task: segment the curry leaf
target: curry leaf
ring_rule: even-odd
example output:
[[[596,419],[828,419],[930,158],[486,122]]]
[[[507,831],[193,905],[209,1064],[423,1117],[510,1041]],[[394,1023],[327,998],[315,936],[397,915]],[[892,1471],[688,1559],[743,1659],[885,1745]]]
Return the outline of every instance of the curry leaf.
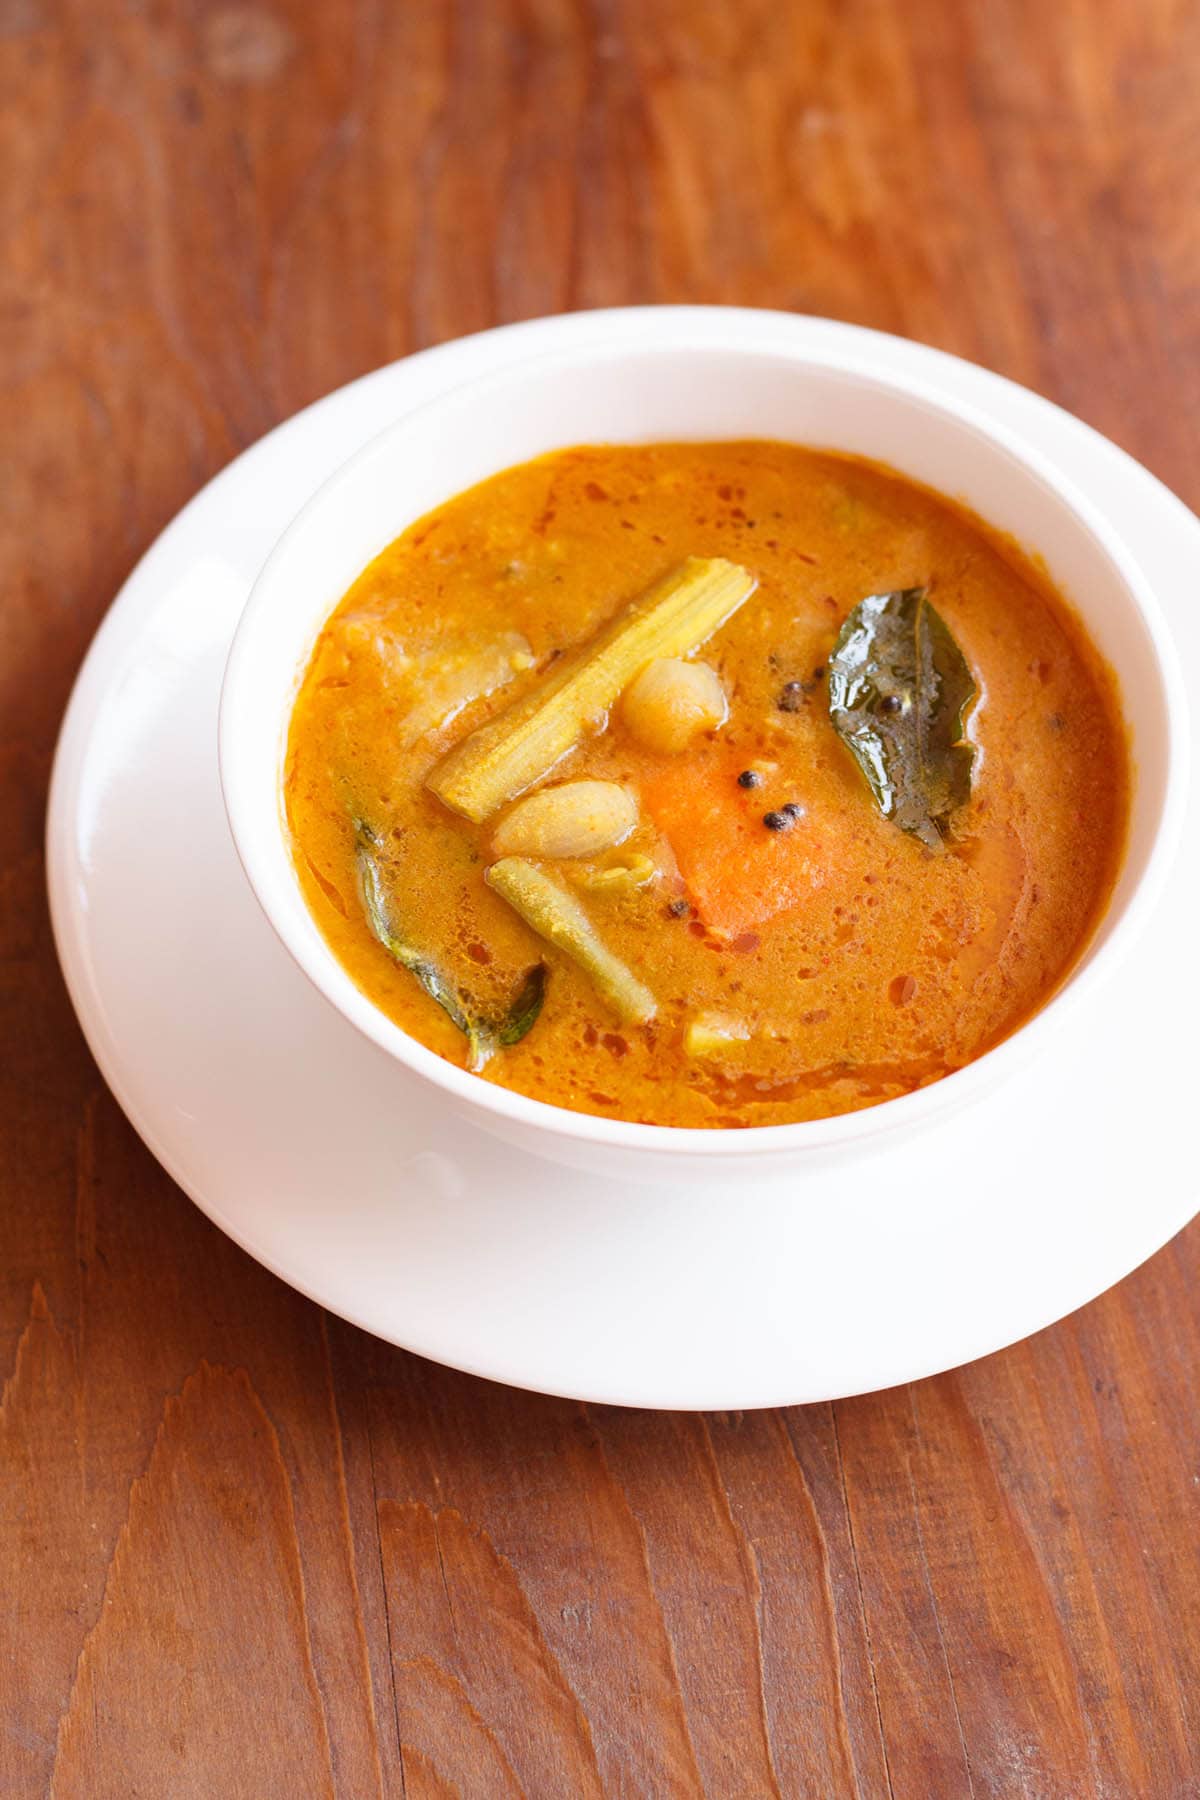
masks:
[[[478,1073],[499,1048],[511,1047],[527,1034],[540,1014],[545,994],[546,968],[541,962],[530,968],[505,1015],[496,1021],[475,1014],[449,978],[430,959],[403,936],[395,922],[383,878],[378,834],[362,820],[355,820],[356,854],[361,898],[367,922],[374,937],[399,965],[407,969],[468,1040],[468,1068]]]
[[[964,713],[978,692],[972,673],[949,628],[928,599],[925,587],[867,596],[853,609],[842,627],[829,664],[829,712],[834,727],[855,758],[883,815],[932,849],[942,849],[953,813],[969,799],[974,749],[964,738]]]
[[[510,1047],[520,1041],[532,1027],[541,1011],[545,993],[547,973],[546,964],[538,962],[529,969],[504,1018],[495,1025],[495,1037],[497,1045],[504,1048]]]

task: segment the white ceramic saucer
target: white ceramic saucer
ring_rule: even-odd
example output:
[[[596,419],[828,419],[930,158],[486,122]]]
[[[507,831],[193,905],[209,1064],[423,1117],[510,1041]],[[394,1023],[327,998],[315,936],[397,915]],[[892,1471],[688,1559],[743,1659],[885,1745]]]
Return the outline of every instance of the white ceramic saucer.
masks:
[[[217,785],[217,696],[229,639],[254,576],[280,531],[317,484],[372,434],[430,395],[510,359],[583,339],[669,339],[694,313],[657,309],[584,314],[510,327],[429,351],[352,384],[280,427],[213,481],[165,531],[124,587],[84,664],[60,739],[47,831],[55,935],[73,1000],[100,1067],[137,1130],[170,1173],[224,1231],[292,1285],[373,1333],[444,1362],[510,1383],[596,1401],[663,1407],[731,1409],[833,1398],[937,1372],[1011,1342],[1069,1312],[1126,1274],[1183,1226],[1200,1203],[1194,1152],[1194,1022],[1200,1015],[1198,782],[1178,861],[1151,928],[1091,1004],[1071,1016],[1048,1052],[984,1101],[940,1119],[915,1140],[889,1140],[752,1187],[664,1192],[575,1175],[478,1134],[340,1018],[298,972],[259,912],[232,850]],[[829,322],[748,311],[724,317],[740,335],[816,349],[851,334],[859,356],[954,391],[1038,440],[1109,515],[1155,583],[1186,667],[1200,662],[1200,522],[1152,476],[1084,425],[1028,392],[936,351]]]

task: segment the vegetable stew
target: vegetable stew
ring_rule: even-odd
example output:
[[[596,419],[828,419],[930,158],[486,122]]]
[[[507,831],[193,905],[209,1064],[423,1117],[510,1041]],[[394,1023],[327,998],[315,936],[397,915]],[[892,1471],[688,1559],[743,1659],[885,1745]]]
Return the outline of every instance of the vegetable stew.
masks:
[[[364,571],[323,628],[297,696],[286,749],[285,802],[298,880],[331,949],[370,998],[414,1038],[485,1079],[574,1110],[664,1125],[738,1128],[818,1118],[875,1104],[937,1080],[1003,1039],[1046,1002],[1077,960],[1106,903],[1122,856],[1131,780],[1116,685],[1068,603],[1022,550],[958,506],[874,464],[772,442],[576,448],[508,470],[450,501],[406,531]]]

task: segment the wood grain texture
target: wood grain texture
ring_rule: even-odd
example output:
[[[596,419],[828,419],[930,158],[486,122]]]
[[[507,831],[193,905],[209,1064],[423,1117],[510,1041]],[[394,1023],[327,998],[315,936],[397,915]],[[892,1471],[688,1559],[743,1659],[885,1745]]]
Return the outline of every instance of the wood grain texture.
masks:
[[[996,367],[1076,409],[1200,505],[1200,9],[1194,0],[740,0],[487,0],[219,5],[203,0],[0,0],[0,1737],[0,1794],[76,1800],[128,1796],[793,1796],[894,1800],[1181,1800],[1200,1793],[1200,1228],[1071,1321],[955,1375],[831,1407],[703,1418],[641,1415],[525,1396],[436,1369],[324,1317],[221,1239],[157,1169],[104,1091],[69,1011],[48,939],[40,840],[52,738],[81,653],[121,579],[176,508],[241,447],[318,394],[385,360],[451,335],[552,309],[659,300],[731,301],[818,311],[926,339]]]

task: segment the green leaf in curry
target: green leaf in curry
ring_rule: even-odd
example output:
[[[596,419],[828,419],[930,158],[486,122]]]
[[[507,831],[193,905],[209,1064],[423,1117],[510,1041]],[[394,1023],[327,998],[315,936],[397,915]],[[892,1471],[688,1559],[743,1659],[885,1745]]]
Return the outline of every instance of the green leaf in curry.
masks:
[[[516,1044],[528,1033],[541,1011],[545,993],[547,970],[545,963],[539,962],[529,969],[505,1016],[494,1028],[496,1046],[506,1048]]]
[[[474,1015],[467,1001],[437,965],[402,936],[393,916],[383,876],[378,834],[362,820],[355,820],[356,856],[361,898],[367,922],[374,937],[399,965],[408,970],[468,1040],[468,1069],[478,1073],[498,1049],[514,1046],[529,1032],[541,1012],[546,986],[546,967],[543,962],[530,967],[506,1013],[497,1021]]]
[[[942,849],[953,813],[969,799],[974,749],[964,738],[964,714],[978,692],[970,668],[948,626],[930,602],[924,587],[867,596],[853,609],[841,629],[829,665],[829,709],[833,725],[857,762],[883,815],[935,851]]]

